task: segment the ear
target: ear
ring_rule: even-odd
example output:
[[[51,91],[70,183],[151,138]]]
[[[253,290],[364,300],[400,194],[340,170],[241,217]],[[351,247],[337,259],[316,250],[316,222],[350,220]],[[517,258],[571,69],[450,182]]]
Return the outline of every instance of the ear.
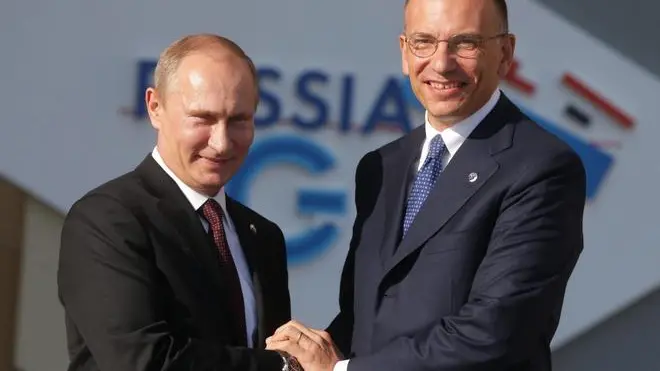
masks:
[[[513,64],[515,51],[516,39],[515,35],[511,34],[503,37],[502,44],[502,59],[498,71],[498,73],[501,78],[505,78],[508,73],[511,66]]]
[[[156,129],[159,130],[161,125],[160,120],[162,115],[163,105],[161,100],[157,92],[154,87],[148,87],[145,92],[145,101],[148,114],[150,118],[151,125]]]
[[[407,55],[408,50],[407,49],[407,45],[405,36],[402,33],[399,37],[400,49],[401,53],[402,65],[402,73],[406,76],[410,75],[409,74],[409,67],[408,62],[406,57]]]

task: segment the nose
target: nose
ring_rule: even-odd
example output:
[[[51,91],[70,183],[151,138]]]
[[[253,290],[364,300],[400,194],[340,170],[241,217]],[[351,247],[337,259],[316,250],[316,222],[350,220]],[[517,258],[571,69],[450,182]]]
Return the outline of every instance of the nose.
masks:
[[[439,74],[444,74],[452,71],[456,69],[457,63],[455,56],[450,51],[448,47],[447,43],[442,42],[438,44],[436,52],[431,56],[431,60],[429,64],[433,71]]]
[[[208,145],[219,154],[226,153],[231,151],[232,143],[227,126],[225,123],[220,122],[212,126],[211,133],[209,138]]]

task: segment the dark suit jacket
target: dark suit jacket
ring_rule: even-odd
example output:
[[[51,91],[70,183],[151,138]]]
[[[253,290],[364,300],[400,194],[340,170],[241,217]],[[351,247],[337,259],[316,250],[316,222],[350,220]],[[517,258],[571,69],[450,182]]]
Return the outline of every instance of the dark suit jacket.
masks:
[[[558,324],[567,281],[583,248],[582,221],[586,189],[585,173],[581,160],[567,145],[532,122],[503,95],[495,108],[467,139],[444,170],[404,239],[400,240],[407,187],[412,183],[412,167],[419,155],[426,134],[421,126],[408,135],[364,156],[356,171],[356,217],[351,244],[342,276],[340,292],[340,312],[328,329],[344,354],[351,357],[348,371],[481,370],[551,370],[549,344]]]
[[[258,316],[258,333],[255,340],[255,349],[237,347],[230,330],[234,317],[230,311],[218,264],[217,251],[205,231],[198,216],[176,184],[149,155],[135,170],[95,189],[74,204],[67,216],[62,230],[58,280],[60,298],[65,310],[68,345],[71,362],[69,370],[139,371],[154,370],[282,370],[282,360],[278,354],[264,349],[265,338],[290,319],[290,302],[284,237],[278,226],[228,197],[227,210],[233,220],[252,275]]]

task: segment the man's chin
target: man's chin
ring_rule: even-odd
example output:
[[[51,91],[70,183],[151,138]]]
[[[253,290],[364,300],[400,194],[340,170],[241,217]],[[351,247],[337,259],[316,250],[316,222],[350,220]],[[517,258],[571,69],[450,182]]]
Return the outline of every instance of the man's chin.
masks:
[[[217,174],[205,174],[197,179],[197,182],[200,192],[205,194],[208,196],[215,196],[225,184],[226,182],[225,180],[226,178]]]
[[[449,123],[457,121],[462,116],[461,114],[462,102],[444,102],[440,104],[435,104],[428,107],[427,110],[429,114],[429,119],[433,121],[434,119],[443,122]]]

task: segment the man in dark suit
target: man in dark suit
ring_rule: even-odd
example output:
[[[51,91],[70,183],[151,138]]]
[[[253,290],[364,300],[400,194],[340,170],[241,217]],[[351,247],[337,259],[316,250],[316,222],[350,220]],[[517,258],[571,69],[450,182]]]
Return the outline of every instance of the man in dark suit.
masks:
[[[413,90],[426,109],[426,123],[405,136],[365,155],[358,165],[356,176],[356,220],[340,287],[340,312],[326,331],[312,330],[293,320],[267,339],[268,348],[285,350],[296,356],[306,370],[393,371],[551,370],[550,343],[558,324],[566,285],[583,248],[582,219],[585,202],[585,172],[580,159],[570,147],[535,124],[498,90],[498,82],[507,72],[513,59],[515,39],[508,31],[506,3],[502,0],[410,0],[405,9],[405,29],[400,41],[404,74],[409,75]]]
[[[65,310],[70,365],[69,370],[256,370],[279,371],[290,362],[285,354],[264,349],[265,337],[290,319],[290,303],[284,236],[277,225],[225,195],[223,187],[241,165],[253,140],[258,91],[254,65],[237,44],[219,36],[203,34],[185,37],[172,44],[161,54],[155,73],[155,87],[147,89],[145,98],[151,123],[157,131],[157,145],[136,169],[91,191],[75,203],[66,217],[62,233],[58,276],[59,294]]]

